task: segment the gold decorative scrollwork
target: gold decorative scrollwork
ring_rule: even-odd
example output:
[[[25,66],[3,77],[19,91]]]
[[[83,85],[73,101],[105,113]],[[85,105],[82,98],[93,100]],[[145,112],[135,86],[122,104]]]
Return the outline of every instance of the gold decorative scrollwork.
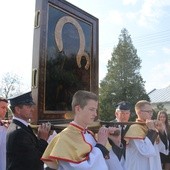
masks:
[[[80,46],[77,54],[76,57],[77,64],[80,69],[81,67],[81,60],[83,55],[86,59],[86,63],[85,68],[87,71],[90,65],[90,58],[88,54],[84,51],[85,49],[85,38],[84,33],[81,26],[79,24],[75,19],[69,16],[65,16],[61,18],[60,18],[56,25],[55,30],[55,40],[58,47],[59,51],[62,51],[63,49],[62,32],[63,27],[66,23],[70,23],[74,25],[76,28],[78,32],[80,40]]]

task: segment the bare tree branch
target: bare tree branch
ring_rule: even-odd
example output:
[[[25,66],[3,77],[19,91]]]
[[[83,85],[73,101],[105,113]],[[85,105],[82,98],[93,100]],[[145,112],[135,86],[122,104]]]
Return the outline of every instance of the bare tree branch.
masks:
[[[3,77],[2,76],[0,91],[0,95],[5,97],[6,98],[12,97],[13,96],[18,93],[20,93],[21,81],[20,81],[21,79],[22,78],[17,75],[12,73],[7,72],[9,73],[5,73]]]

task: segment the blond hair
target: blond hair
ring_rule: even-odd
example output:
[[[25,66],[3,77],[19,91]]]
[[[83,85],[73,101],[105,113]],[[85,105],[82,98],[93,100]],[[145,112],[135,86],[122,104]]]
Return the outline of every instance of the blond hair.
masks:
[[[72,109],[73,113],[75,110],[75,106],[80,105],[80,106],[82,109],[86,106],[88,101],[91,100],[98,101],[98,96],[94,93],[90,91],[80,90],[79,90],[73,95],[72,102]]]
[[[136,112],[146,105],[151,105],[151,103],[149,101],[145,100],[142,100],[138,101],[135,105],[135,110]]]

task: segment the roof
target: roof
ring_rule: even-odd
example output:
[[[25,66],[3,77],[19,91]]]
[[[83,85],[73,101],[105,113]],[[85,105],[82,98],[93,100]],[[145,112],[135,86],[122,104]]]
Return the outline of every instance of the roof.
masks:
[[[150,98],[152,104],[153,103],[161,103],[170,102],[170,86],[168,86],[168,87],[160,89],[154,89],[150,92],[148,94]]]

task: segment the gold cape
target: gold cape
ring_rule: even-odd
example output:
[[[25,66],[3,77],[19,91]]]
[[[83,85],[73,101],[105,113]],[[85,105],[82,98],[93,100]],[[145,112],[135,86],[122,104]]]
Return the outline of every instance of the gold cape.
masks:
[[[146,136],[148,132],[148,129],[146,125],[134,124],[130,126],[124,137],[124,140],[125,138],[127,144],[128,144],[130,139],[144,139]],[[136,122],[141,122],[138,120],[136,120]]]
[[[52,168],[56,168],[58,163],[58,160],[61,160],[74,163],[79,163],[88,159],[88,154],[91,152],[92,148],[91,144],[90,144],[85,141],[83,133],[84,133],[84,129],[72,123],[70,123],[67,128],[66,128],[61,132],[55,136],[53,140],[50,142],[43,155],[41,159],[45,163],[50,167]],[[91,131],[87,131],[90,133],[93,135]]]

